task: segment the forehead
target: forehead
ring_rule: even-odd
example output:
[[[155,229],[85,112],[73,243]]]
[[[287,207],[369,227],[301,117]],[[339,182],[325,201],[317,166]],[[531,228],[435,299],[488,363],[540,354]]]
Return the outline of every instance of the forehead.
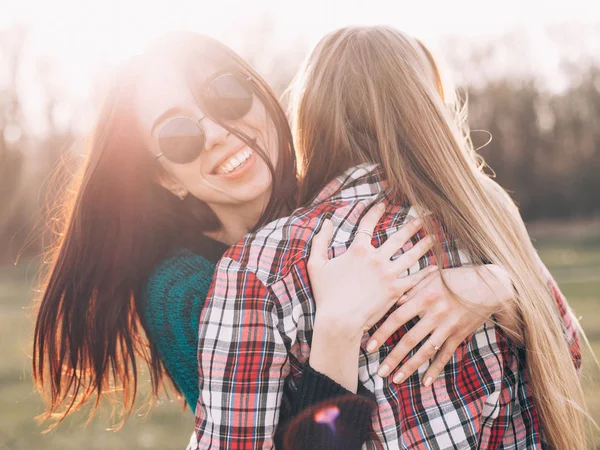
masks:
[[[194,78],[193,85],[186,78],[186,74],[167,61],[156,61],[152,63],[148,62],[143,64],[141,75],[135,89],[135,106],[137,118],[140,124],[144,129],[149,130],[160,115],[166,111],[175,107],[192,112],[197,111],[199,107],[192,92],[194,88],[198,89],[210,74],[217,70],[209,63],[196,69]]]

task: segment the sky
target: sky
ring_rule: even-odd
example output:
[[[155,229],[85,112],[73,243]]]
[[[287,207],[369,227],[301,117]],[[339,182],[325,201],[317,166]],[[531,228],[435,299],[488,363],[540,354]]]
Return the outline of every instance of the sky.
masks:
[[[32,31],[31,38],[41,51],[65,63],[87,67],[120,60],[142,49],[145,43],[169,30],[183,28],[201,31],[226,40],[235,38],[236,30],[259,20],[266,15],[271,17],[278,33],[279,46],[298,38],[306,38],[312,43],[330,29],[349,24],[391,24],[421,38],[431,40],[448,33],[476,36],[495,34],[519,25],[534,26],[566,22],[600,22],[600,5],[592,0],[504,0],[500,2],[481,0],[428,1],[378,0],[304,0],[297,2],[282,0],[175,0],[171,1],[141,0],[0,0],[0,29],[15,23],[26,24]]]
[[[28,28],[27,45],[31,55],[42,56],[52,63],[54,76],[61,80],[67,95],[83,99],[89,93],[90,85],[103,70],[142,50],[148,42],[170,30],[187,29],[210,34],[236,49],[248,39],[249,30],[266,20],[273,28],[269,51],[275,53],[299,45],[307,49],[327,32],[339,26],[385,24],[395,26],[422,39],[434,48],[445,35],[458,35],[476,41],[498,35],[519,27],[529,31],[534,55],[541,60],[541,70],[553,71],[552,44],[540,30],[551,24],[600,24],[600,2],[592,0],[504,0],[500,2],[481,0],[428,1],[380,0],[304,0],[300,1],[274,0],[237,1],[233,0],[95,0],[0,0],[0,30],[19,24]],[[35,70],[30,70],[31,77],[35,77]]]

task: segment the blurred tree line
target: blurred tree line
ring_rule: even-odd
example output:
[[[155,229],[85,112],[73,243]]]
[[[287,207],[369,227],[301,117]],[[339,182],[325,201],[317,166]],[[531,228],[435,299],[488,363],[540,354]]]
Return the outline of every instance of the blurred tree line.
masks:
[[[496,174],[498,182],[506,189],[510,191],[520,207],[524,220],[581,218],[600,216],[600,67],[591,66],[579,80],[562,93],[554,94],[538,88],[535,80],[502,80],[493,82],[477,88],[469,88],[468,104],[472,139],[476,148],[485,144],[489,139],[489,135],[476,130],[484,130],[490,133],[492,140],[479,151]]]
[[[480,151],[497,175],[497,180],[516,197],[525,220],[586,218],[600,215],[600,65],[591,62],[573,69],[568,87],[560,91],[553,91],[543,88],[534,76],[505,76],[490,78],[471,83],[468,78],[460,83],[468,93],[469,121],[475,146],[484,146]],[[19,84],[23,74],[22,56],[25,52],[26,32],[18,27],[0,31],[0,131],[0,262],[14,262],[19,254],[38,255],[41,250],[42,235],[48,227],[48,209],[61,183],[47,182],[53,173],[53,180],[66,179],[74,167],[63,162],[77,160],[71,156],[83,152],[79,145],[75,145],[79,133],[73,128],[61,128],[56,122],[56,111],[62,100],[50,83],[46,82],[47,65],[38,64],[37,80],[43,94],[39,100],[45,113],[45,131],[42,135],[31,132],[23,111],[24,96]],[[238,50],[265,75],[280,94],[290,81],[301,59],[302,52],[286,53],[266,57],[263,49],[268,47],[269,36],[263,32],[254,44]],[[486,63],[479,54],[472,52],[453,67],[459,72],[476,69]],[[494,58],[494,45],[485,47],[485,59]]]

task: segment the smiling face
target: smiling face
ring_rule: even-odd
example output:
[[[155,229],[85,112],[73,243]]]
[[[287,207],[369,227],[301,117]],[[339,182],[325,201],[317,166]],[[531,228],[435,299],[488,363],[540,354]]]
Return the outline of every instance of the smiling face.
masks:
[[[137,86],[135,107],[139,125],[149,150],[156,156],[165,153],[157,161],[165,170],[158,182],[176,195],[188,193],[205,202],[215,211],[223,207],[241,206],[252,203],[263,209],[270,196],[272,178],[266,162],[239,137],[227,130],[216,121],[214,110],[220,105],[202,105],[195,97],[186,78],[171,64],[154,62],[145,67],[144,74]],[[256,96],[252,95],[251,105],[248,111],[240,120],[223,120],[228,126],[246,136],[266,152],[274,167],[277,163],[277,137],[274,126],[268,116],[264,107]],[[205,89],[219,72],[219,68],[206,64],[194,82],[199,90]],[[173,153],[177,154],[180,147],[179,155],[187,153],[193,156],[184,163],[177,163]]]

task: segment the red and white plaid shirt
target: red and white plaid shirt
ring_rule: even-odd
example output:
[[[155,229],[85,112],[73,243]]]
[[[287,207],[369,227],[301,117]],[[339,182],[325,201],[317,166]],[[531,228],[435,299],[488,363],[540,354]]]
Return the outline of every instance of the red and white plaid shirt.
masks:
[[[330,254],[335,256],[344,252],[352,241],[361,217],[375,199],[384,195],[385,187],[373,165],[363,165],[351,169],[325,187],[311,206],[295,211],[292,215],[269,224],[230,249],[219,263],[200,322],[199,339],[199,398],[196,410],[195,430],[189,449],[255,449],[272,448],[283,397],[296,390],[302,369],[309,357],[315,308],[306,267],[310,242],[323,219],[331,217],[335,230]],[[525,351],[510,344],[500,329],[490,323],[484,324],[461,344],[438,378],[427,388],[420,381],[427,364],[399,386],[377,375],[378,366],[416,321],[412,321],[392,335],[378,353],[368,354],[365,349],[369,334],[365,334],[360,356],[359,382],[375,395],[378,407],[373,416],[373,428],[365,447],[369,449],[439,449],[496,448],[509,449],[540,448],[544,446],[524,367]],[[416,213],[410,205],[389,205],[375,233],[373,244],[380,245]],[[580,348],[571,310],[548,273],[576,365],[580,365]],[[446,269],[469,264],[465,255],[445,240],[444,260],[436,263]],[[437,262],[430,252],[410,272]]]

